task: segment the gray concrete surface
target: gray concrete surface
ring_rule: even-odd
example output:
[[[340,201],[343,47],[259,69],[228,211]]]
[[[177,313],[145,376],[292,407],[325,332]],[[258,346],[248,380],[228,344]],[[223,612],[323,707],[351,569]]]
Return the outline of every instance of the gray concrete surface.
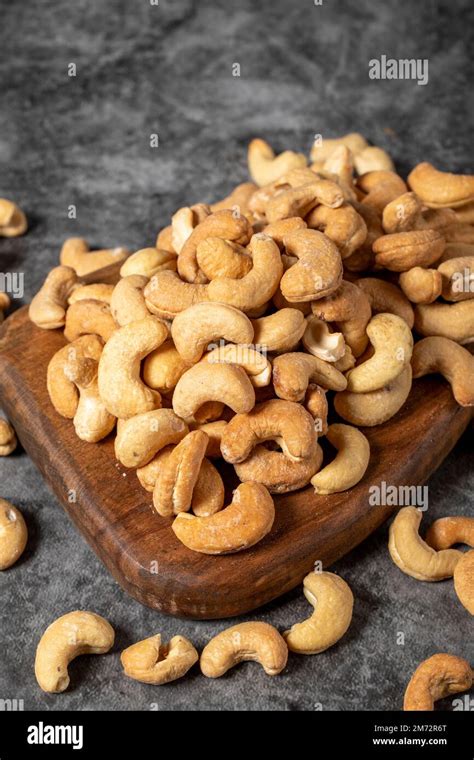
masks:
[[[308,150],[316,132],[328,137],[356,129],[392,153],[402,174],[423,158],[444,169],[473,171],[467,30],[474,16],[468,0],[431,3],[324,0],[321,7],[308,0],[227,1],[161,0],[153,7],[148,0],[91,2],[32,1],[26,7],[0,0],[0,195],[16,200],[31,219],[28,236],[14,240],[0,239],[0,272],[24,272],[26,303],[57,260],[61,243],[66,236],[83,235],[96,246],[127,244],[132,250],[151,244],[173,210],[185,203],[218,198],[246,176],[245,158],[248,139],[259,134],[280,149]],[[123,593],[74,529],[24,452],[0,461],[0,493],[23,510],[30,529],[29,548],[18,566],[0,576],[0,698],[24,699],[25,708],[85,710],[128,709],[399,710],[409,676],[420,661],[436,651],[448,651],[473,659],[471,619],[456,600],[452,583],[422,584],[404,575],[390,562],[386,526],[334,567],[350,584],[356,599],[353,624],[344,639],[329,652],[313,657],[291,657],[284,675],[270,680],[255,664],[244,664],[219,681],[206,680],[196,669],[183,681],[158,689],[123,678],[117,653],[131,642],[161,630],[165,638],[179,631],[201,646],[227,623],[177,621],[140,606]],[[117,647],[111,656],[83,658],[71,667],[73,687],[62,696],[44,695],[33,677],[34,649],[43,630],[56,616],[75,608],[92,609],[107,616],[117,629]],[[429,483],[430,505],[427,522],[440,515],[472,512],[472,444],[466,435]],[[412,81],[375,81],[368,79],[368,60],[382,56],[429,59],[429,83],[423,87]],[[267,620],[282,629],[305,616],[309,608],[298,590],[249,617]],[[159,149],[150,149],[150,134],[159,134]],[[77,207],[77,220],[67,218],[71,203]],[[68,77],[68,64],[76,63],[77,77]],[[240,63],[241,77],[232,77],[232,64]]]

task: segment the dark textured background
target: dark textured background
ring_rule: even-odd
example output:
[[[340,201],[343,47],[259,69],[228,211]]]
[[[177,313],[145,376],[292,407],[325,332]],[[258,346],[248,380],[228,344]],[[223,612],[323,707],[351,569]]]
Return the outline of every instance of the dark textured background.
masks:
[[[470,66],[467,32],[474,19],[470,0],[439,2],[325,0],[319,8],[309,0],[224,1],[162,0],[153,8],[148,0],[16,2],[0,0],[0,195],[16,200],[27,213],[31,227],[26,237],[13,240],[0,239],[0,271],[25,271],[25,302],[35,293],[48,269],[57,263],[60,245],[66,236],[83,235],[95,246],[126,245],[133,250],[152,244],[158,230],[179,205],[219,198],[246,177],[246,144],[254,136],[266,137],[277,149],[309,150],[314,133],[332,137],[355,129],[392,153],[402,174],[423,158],[443,169],[472,171],[472,110],[468,110]],[[291,656],[285,674],[271,680],[255,664],[244,664],[216,682],[203,678],[196,668],[182,681],[158,689],[122,677],[118,655],[84,658],[72,667],[73,687],[60,697],[41,693],[33,677],[34,649],[43,629],[58,615],[75,608],[92,609],[107,616],[118,630],[116,652],[132,642],[161,630],[165,638],[180,631],[201,646],[227,623],[181,621],[164,617],[125,596],[73,528],[23,452],[0,461],[0,495],[19,506],[27,518],[31,536],[28,551],[16,567],[0,576],[0,698],[25,699],[25,708],[78,709],[216,709],[315,710],[400,709],[406,683],[418,662],[437,651],[448,651],[473,659],[471,620],[456,598],[451,582],[424,585],[401,573],[389,559],[385,527],[333,568],[349,581],[356,599],[353,623],[343,641],[326,653],[312,657]],[[472,509],[472,452],[466,436],[430,483],[430,508],[427,520]],[[398,58],[429,58],[429,85],[422,87],[411,81],[370,81],[367,61],[382,54]],[[253,615],[283,629],[305,616],[309,609],[299,590]],[[153,150],[148,146],[151,133],[159,134],[160,148]],[[77,205],[78,220],[67,219],[67,205]],[[77,77],[67,77],[68,63],[77,63]],[[241,63],[241,78],[232,77],[232,63]],[[405,645],[397,645],[397,632],[405,633]]]

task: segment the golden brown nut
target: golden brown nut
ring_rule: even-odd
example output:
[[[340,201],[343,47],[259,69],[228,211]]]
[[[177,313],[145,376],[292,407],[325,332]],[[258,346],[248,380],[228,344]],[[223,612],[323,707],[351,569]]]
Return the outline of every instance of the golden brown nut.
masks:
[[[115,287],[116,286],[104,283],[94,283],[87,285],[79,285],[75,287],[68,299],[68,304],[70,305],[80,300],[89,299],[97,301],[101,301],[110,305],[111,298]]]
[[[63,372],[66,379],[75,385],[79,393],[79,399],[73,420],[76,433],[80,439],[91,443],[95,443],[103,439],[113,430],[116,420],[114,416],[108,412],[99,394],[97,374],[98,370],[98,359],[86,356],[83,352],[73,349],[68,352],[63,368]]]
[[[158,409],[136,415],[125,420],[121,420],[118,425],[117,436],[115,440],[115,456],[125,467],[135,468],[142,467],[150,461],[160,450],[166,446],[179,443],[188,433],[188,426],[170,409]]]
[[[329,426],[326,436],[329,441],[337,450],[336,457],[321,470],[312,477],[311,482],[317,494],[331,494],[346,491],[358,483],[363,477],[369,464],[370,456],[370,445],[365,435],[357,428],[341,424],[334,424]]]
[[[400,273],[399,284],[406,297],[413,303],[418,303],[425,304],[432,303],[441,295],[443,282],[441,273],[434,269],[428,269],[417,266]]]
[[[366,294],[353,283],[343,280],[340,286],[334,293],[327,297],[316,301],[312,305],[312,311],[315,316],[327,322],[335,322],[336,328],[342,332],[345,341],[349,346],[356,357],[360,356],[367,348],[368,340],[366,329],[372,314],[369,300]]]
[[[85,335],[65,346],[54,354],[48,365],[47,374],[47,388],[50,399],[57,412],[62,416],[69,419],[73,419],[77,411],[79,400],[79,391],[74,382],[68,379],[64,372],[66,365],[72,360],[79,358],[86,358],[99,361],[104,345],[102,339],[96,335]]]
[[[161,635],[158,634],[130,646],[121,653],[121,660],[125,675],[139,682],[155,685],[160,685],[169,683],[183,677],[188,671],[199,659],[198,652],[188,639],[179,635],[173,636],[167,645],[161,645]]]
[[[20,511],[8,501],[0,498],[0,571],[6,570],[16,563],[24,551],[28,537],[28,533],[25,521]]]
[[[152,277],[144,290],[145,302],[150,312],[163,319],[172,319],[180,312],[194,304],[209,300],[208,285],[184,282],[175,271],[161,271]]]
[[[418,304],[415,309],[415,328],[418,333],[424,336],[443,336],[463,345],[474,342],[474,299],[449,304],[438,302],[430,304]]]
[[[97,334],[106,343],[118,327],[112,315],[110,307],[107,303],[90,299],[84,299],[72,304],[68,309],[66,315],[64,335],[68,341],[72,342],[84,335]]]
[[[401,408],[407,399],[411,389],[412,381],[411,365],[407,365],[403,371],[387,386],[378,390],[364,393],[357,393],[346,391],[336,393],[334,400],[334,407],[341,418],[354,425],[370,427],[381,424],[395,415]]]
[[[342,259],[346,259],[365,242],[367,235],[367,227],[363,218],[349,203],[336,209],[332,209],[321,205],[312,210],[306,219],[309,228],[320,230],[336,244],[341,254]]]
[[[450,259],[441,263],[438,267],[438,272],[442,279],[442,295],[445,300],[455,302],[474,298],[474,256],[465,256]]]
[[[473,681],[473,672],[468,662],[462,658],[449,654],[442,653],[434,655],[421,663],[415,671],[406,689],[403,710],[408,711],[434,711],[434,704],[437,700],[450,695],[471,689]]]
[[[172,323],[171,334],[176,348],[184,360],[190,364],[198,362],[201,358],[207,346],[221,339],[238,344],[248,344],[252,343],[254,332],[252,324],[247,316],[236,308],[227,304],[210,302],[197,304],[186,309],[176,316]]]
[[[17,440],[14,429],[8,421],[0,417],[0,457],[9,455],[17,448]]]
[[[397,315],[405,321],[411,330],[414,324],[414,311],[409,301],[401,290],[394,284],[378,278],[372,277],[364,277],[364,278],[356,280],[355,284],[366,294],[369,300],[373,313],[389,313]]]
[[[288,654],[288,650],[284,640],[275,628],[264,622],[245,622],[231,627],[219,633],[207,644],[202,653],[200,663],[202,672],[206,677],[216,678],[222,676],[231,668],[243,661],[255,661],[262,665],[267,675],[273,676],[279,674],[286,666]]]
[[[297,308],[283,308],[270,315],[252,320],[252,324],[254,329],[254,344],[261,350],[280,353],[294,349],[300,340],[306,328],[306,323],[303,314]]]
[[[335,244],[324,234],[315,230],[302,229],[291,233],[284,238],[284,243],[287,253],[298,258],[298,262],[284,273],[281,279],[280,286],[283,296],[289,301],[301,302],[314,300],[331,294],[340,286],[342,278],[342,263],[341,256]]]
[[[260,186],[265,185],[276,180],[293,168],[305,167],[307,163],[306,157],[302,154],[298,154],[292,151],[286,151],[276,156],[270,145],[264,140],[259,138],[255,138],[249,143],[248,150],[248,164],[250,176]]]
[[[381,237],[374,242],[373,247],[376,264],[392,271],[399,272],[404,272],[416,266],[428,267],[438,261],[442,255],[445,247],[445,239],[437,230],[414,230],[412,231],[395,233]]]
[[[112,316],[116,324],[122,327],[131,322],[146,318],[150,313],[146,305],[143,291],[148,282],[148,278],[137,274],[124,277],[119,281],[115,287],[111,298],[110,307]]]
[[[211,365],[204,361],[193,366],[182,375],[176,386],[173,396],[173,409],[177,415],[187,421],[196,420],[195,414],[204,403],[211,401],[217,401],[225,404],[237,413],[245,413],[251,410],[255,403],[255,391],[245,371],[240,367],[234,365],[224,364]]]
[[[413,377],[418,378],[433,373],[441,373],[450,384],[455,400],[462,406],[474,406],[474,357],[469,351],[448,338],[440,337],[429,337],[421,340],[415,345],[412,360]]]
[[[427,162],[422,162],[415,167],[408,176],[408,183],[426,205],[433,208],[445,207],[456,208],[474,200],[474,176],[454,174],[437,170],[434,166]]]
[[[64,326],[66,318],[66,312],[68,304],[68,299],[77,283],[77,274],[71,267],[59,266],[50,271],[41,288],[31,301],[29,308],[29,317],[32,322],[42,329],[56,329]]]
[[[27,229],[27,220],[23,211],[14,203],[8,199],[0,198],[0,237],[16,237],[24,234]]]
[[[60,254],[60,265],[73,268],[79,277],[80,277],[113,264],[122,262],[128,257],[129,252],[126,248],[118,247],[111,249],[102,249],[91,252],[88,244],[83,238],[68,238],[63,245]]]
[[[273,360],[273,381],[276,394],[280,398],[290,401],[303,401],[309,383],[314,382],[326,389],[340,391],[345,389],[347,385],[347,379],[333,365],[317,357],[305,353],[295,352],[280,355]]]
[[[437,551],[449,548],[456,544],[466,544],[474,549],[474,518],[461,516],[448,516],[434,521],[426,533],[425,540],[427,544]]]
[[[143,276],[149,279],[160,271],[167,270],[175,271],[177,259],[175,252],[158,248],[145,248],[137,251],[127,258],[120,269],[120,276],[123,278],[133,275],[138,275]]]
[[[316,441],[315,433],[313,446],[309,455],[300,461],[291,460],[287,455],[282,452],[267,449],[264,444],[257,445],[245,461],[235,464],[234,468],[239,479],[243,482],[258,482],[267,488],[270,493],[287,493],[303,488],[309,484],[311,478],[320,468],[323,457],[322,449]]]
[[[462,604],[471,615],[474,615],[474,551],[470,551],[465,553],[457,564],[454,571],[454,585],[456,593]]]
[[[252,259],[245,248],[239,244],[216,237],[208,237],[198,244],[196,253],[198,266],[204,274],[207,279],[211,280],[217,277],[227,277],[233,279],[239,279],[246,275],[252,267]]]
[[[191,506],[194,491],[205,455],[208,441],[207,435],[201,429],[190,432],[176,445],[159,470],[153,493],[153,504],[156,511],[163,516],[168,516],[188,511]],[[222,500],[221,507],[224,501],[224,491],[222,486],[221,492]]]

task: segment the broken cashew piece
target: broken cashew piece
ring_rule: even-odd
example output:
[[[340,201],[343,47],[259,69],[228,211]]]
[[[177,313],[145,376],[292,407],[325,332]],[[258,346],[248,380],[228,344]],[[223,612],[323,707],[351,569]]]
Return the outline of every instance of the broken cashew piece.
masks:
[[[104,654],[113,647],[115,635],[112,626],[102,617],[94,613],[86,611],[75,611],[66,614],[54,621],[46,630],[41,638],[36,651],[35,668],[36,678],[41,689],[46,692],[54,693],[63,692],[68,688],[70,681],[68,670],[69,663],[77,656],[85,654]]]
[[[185,637],[178,635],[172,637],[168,644],[162,646],[161,635],[157,634],[134,644],[123,651],[121,655],[121,662],[123,666],[125,675],[139,682],[155,685],[162,685],[182,678],[199,659],[199,654],[191,642]]]
[[[148,463],[160,450],[166,446],[179,443],[188,433],[188,426],[170,409],[158,409],[139,414],[119,422],[115,444],[115,456],[126,467],[133,468],[142,467]]]
[[[113,430],[116,420],[114,416],[108,412],[99,394],[97,377],[98,369],[98,359],[87,356],[82,352],[73,349],[67,352],[67,358],[63,367],[63,372],[66,379],[75,385],[79,393],[79,398],[73,421],[77,436],[84,441],[94,443],[103,439]]]
[[[248,150],[248,166],[250,175],[253,181],[260,187],[271,183],[278,179],[289,171],[296,168],[302,168],[307,166],[307,159],[303,154],[299,154],[292,151],[286,151],[276,156],[270,145],[262,139],[256,138],[249,143]]]
[[[403,572],[418,580],[433,582],[452,577],[456,566],[462,556],[462,552],[451,549],[442,550],[437,552],[429,546],[420,536],[418,532],[423,513],[415,507],[411,506],[400,509],[390,527],[389,536],[389,551],[393,561]]]
[[[41,288],[31,301],[29,308],[29,319],[37,326],[43,329],[56,329],[64,326],[66,319],[66,311],[68,307],[68,299],[77,283],[77,275],[73,268],[60,266],[51,270],[47,276]]]
[[[237,344],[248,344],[252,343],[254,332],[252,324],[248,317],[242,312],[232,306],[222,303],[201,303],[190,307],[179,313],[172,322],[171,334],[176,348],[184,360],[190,364],[198,362],[209,344],[220,339]]]
[[[420,664],[415,671],[407,687],[404,698],[404,711],[433,711],[435,702],[444,697],[471,689],[473,681],[473,672],[469,663],[460,657],[444,653],[440,653],[432,656]]]
[[[202,673],[207,677],[214,678],[222,676],[230,669],[241,662],[248,661],[258,662],[263,668],[266,674],[272,676],[279,674],[286,667],[288,655],[288,648],[283,638],[273,626],[263,622],[245,622],[231,627],[217,634],[205,647],[201,655],[200,664]]]
[[[255,403],[255,391],[244,369],[238,366],[227,364],[220,364],[210,365],[206,361],[193,366],[182,375],[175,388],[173,396],[173,409],[177,415],[187,421],[195,419],[196,413],[203,404],[210,401],[217,401],[225,404],[237,413],[245,413],[251,410]]]
[[[15,564],[24,552],[27,543],[28,533],[25,521],[20,511],[8,501],[0,498],[0,571],[6,570]]]
[[[215,555],[234,553],[247,549],[262,540],[270,531],[274,522],[275,512],[273,500],[268,491],[262,484],[249,482],[240,484],[234,492],[231,504],[220,511],[208,517],[198,517],[185,512],[178,514],[173,523],[172,528],[177,538],[190,550],[201,553]]]
[[[306,319],[306,328],[302,340],[304,346],[309,353],[325,361],[334,363],[344,356],[346,346],[342,333],[338,332],[331,332],[328,324],[314,316]]]
[[[17,448],[17,440],[15,432],[12,426],[7,420],[0,418],[0,457],[4,456],[8,456]]]
[[[457,595],[462,604],[471,615],[474,615],[474,551],[467,551],[462,557],[456,566],[454,572],[454,587]]]
[[[417,303],[426,304],[434,302],[442,293],[443,279],[441,273],[434,269],[428,269],[417,266],[400,273],[399,281],[399,285],[406,297],[413,303]]]
[[[294,624],[291,629],[284,633],[284,637],[289,650],[299,654],[312,655],[325,651],[339,641],[349,628],[352,618],[354,601],[352,592],[348,584],[340,576],[327,572],[311,572],[303,580],[303,591],[307,600],[314,608],[312,615],[302,622]]]
[[[14,203],[8,199],[0,198],[0,237],[6,237],[8,238],[21,236],[27,231],[27,221],[26,216],[22,210]]]
[[[337,455],[329,464],[313,476],[311,481],[316,493],[324,495],[346,491],[358,483],[363,477],[369,464],[370,456],[370,445],[365,435],[355,427],[342,424],[334,424],[329,426],[326,436],[329,441],[337,450]]]
[[[412,360],[413,377],[418,378],[433,373],[440,373],[450,383],[453,395],[459,405],[464,406],[474,406],[474,357],[469,351],[453,341],[443,337],[427,337],[415,344]]]
[[[356,357],[360,356],[365,350],[368,344],[366,329],[372,314],[369,298],[363,291],[351,282],[343,280],[335,292],[328,296],[314,301],[311,305],[314,315],[327,322],[335,322],[336,328],[342,332],[344,339]]]
[[[434,521],[426,533],[425,540],[427,544],[437,551],[449,548],[456,544],[466,544],[474,549],[474,518],[461,516],[448,516]]]

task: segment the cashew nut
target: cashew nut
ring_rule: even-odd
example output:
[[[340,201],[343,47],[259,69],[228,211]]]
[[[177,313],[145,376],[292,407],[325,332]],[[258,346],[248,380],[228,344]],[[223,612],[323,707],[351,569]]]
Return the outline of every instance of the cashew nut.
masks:
[[[24,234],[27,229],[27,220],[23,211],[14,203],[8,199],[0,198],[0,237],[16,237]]]
[[[172,217],[172,226],[171,239],[173,248],[178,255],[195,228],[199,224],[209,216],[211,212],[210,208],[205,204],[200,203],[190,207],[185,207],[178,209]]]
[[[26,524],[20,511],[9,502],[0,498],[0,571],[6,570],[16,563],[23,553],[27,543],[28,535]]]
[[[469,551],[464,554],[457,564],[454,570],[454,587],[458,598],[471,615],[474,615],[474,551]]]
[[[118,325],[122,327],[134,321],[144,319],[149,316],[149,312],[145,302],[143,291],[149,279],[141,275],[129,275],[118,282],[113,292],[111,299],[110,307],[113,318]]]
[[[315,421],[315,430],[321,435],[326,435],[328,427],[327,421],[328,413],[328,403],[326,395],[326,390],[314,383],[309,383],[304,400],[304,405]]]
[[[197,262],[201,270],[209,281],[218,277],[227,277],[233,279],[239,279],[246,275],[252,268],[252,260],[244,247],[233,242],[217,237],[208,237],[200,242],[197,247]]]
[[[334,398],[334,407],[339,416],[353,425],[372,427],[383,423],[395,415],[401,408],[407,399],[411,389],[412,381],[411,365],[407,365],[398,376],[386,387],[374,391],[363,393],[356,393],[348,391],[337,392]]]
[[[381,148],[377,146],[369,146],[354,155],[354,162],[356,171],[360,175],[373,171],[394,171],[394,165],[389,155]]]
[[[192,424],[192,429],[199,429],[206,433],[208,437],[208,442],[206,452],[206,456],[212,458],[218,458],[222,457],[221,448],[220,450],[222,436],[225,429],[228,424],[226,420],[218,420],[204,423],[196,423]]]
[[[149,311],[163,319],[172,319],[180,312],[194,304],[209,300],[208,291],[208,285],[189,283],[182,280],[176,272],[168,271],[160,271],[150,279],[144,290],[145,301]]]
[[[142,359],[162,344],[168,336],[168,329],[160,320],[153,316],[149,316],[144,319],[129,324],[116,330],[106,344],[100,358],[98,378],[100,395],[108,411],[118,418],[125,419],[160,407],[161,398],[159,393],[147,387],[140,378],[141,363]]]
[[[199,659],[199,654],[191,642],[181,635],[173,636],[167,645],[161,645],[161,635],[157,634],[130,646],[121,653],[121,660],[125,675],[137,681],[148,684],[159,685],[169,683],[183,677],[188,671]]]
[[[313,476],[311,482],[317,494],[330,494],[345,491],[358,483],[366,472],[370,458],[370,445],[365,435],[356,428],[342,424],[332,424],[328,429],[326,436],[329,441],[337,450],[337,455],[329,464]]]
[[[159,450],[172,443],[176,444],[188,434],[188,426],[171,409],[158,409],[142,413],[125,420],[120,420],[115,441],[115,456],[125,467],[134,468],[141,467],[148,463],[156,454]]]
[[[72,342],[83,335],[95,334],[98,335],[106,342],[117,329],[117,325],[111,313],[110,306],[106,303],[100,301],[89,299],[84,299],[76,302],[69,306],[66,315],[64,335],[68,341]]]
[[[68,304],[70,305],[84,299],[89,300],[101,301],[109,305],[115,287],[116,286],[104,283],[95,283],[87,285],[79,285],[75,287],[68,299]]]
[[[246,182],[238,185],[233,189],[229,195],[213,204],[210,207],[212,212],[213,212],[225,209],[230,209],[246,215],[249,210],[249,201],[257,189],[257,185],[251,182]]]
[[[262,139],[255,138],[249,143],[248,150],[248,164],[249,172],[251,177],[257,185],[262,186],[270,183],[278,179],[292,169],[307,166],[307,159],[303,154],[299,154],[292,151],[286,151],[276,156],[270,145]]]
[[[457,302],[474,298],[474,256],[464,256],[450,259],[441,263],[438,267],[438,273],[442,279],[442,284],[441,289],[443,298],[448,301]]]
[[[201,670],[204,675],[211,678],[216,678],[222,676],[230,669],[241,662],[248,661],[256,661],[263,667],[266,674],[272,676],[279,674],[286,666],[288,655],[288,648],[283,638],[273,626],[263,622],[245,622],[231,627],[217,634],[205,647],[201,655],[200,664]]]
[[[47,388],[50,399],[57,412],[62,416],[69,419],[73,419],[77,411],[79,400],[79,391],[75,384],[65,374],[64,369],[70,361],[79,357],[99,361],[103,348],[103,341],[96,335],[85,335],[55,352],[48,365],[47,372]]]
[[[375,254],[375,261],[377,265],[396,272],[404,272],[416,266],[428,267],[438,261],[442,255],[445,247],[445,239],[437,230],[413,230],[412,231],[389,234],[379,238],[374,242],[372,247]]]
[[[342,145],[348,147],[354,156],[358,155],[369,146],[365,138],[360,133],[350,133],[338,138],[324,138],[324,140],[318,138],[311,147],[310,157],[313,162],[320,164],[330,157],[338,147]]]
[[[374,170],[366,173],[359,177],[357,182],[357,186],[365,195],[362,200],[362,204],[371,206],[382,214],[384,208],[392,201],[407,191],[407,187],[405,183],[395,172],[383,170]]]
[[[418,378],[431,373],[441,373],[450,384],[454,397],[460,406],[474,406],[474,357],[469,351],[453,341],[443,337],[429,337],[421,340],[415,345],[412,360],[413,377]]]
[[[352,205],[347,204],[335,209],[330,208],[321,205],[312,210],[306,219],[309,228],[320,230],[336,244],[343,260],[348,257],[363,244],[367,236],[367,227],[365,221]]]
[[[333,180],[342,188],[345,200],[350,201],[357,200],[357,194],[354,185],[354,160],[351,150],[346,146],[341,145],[333,151],[333,152],[325,161],[321,168],[317,168],[317,172],[322,177]]]
[[[237,552],[249,548],[264,538],[270,531],[274,521],[275,513],[273,500],[265,487],[259,483],[251,482],[240,484],[234,492],[231,504],[223,509],[208,517],[198,517],[185,512],[178,514],[172,525],[173,530],[178,539],[188,548],[194,551],[207,554],[225,554]]]
[[[189,363],[197,363],[202,356],[208,344],[220,339],[239,344],[248,344],[252,342],[254,332],[252,324],[247,316],[234,307],[224,303],[210,303],[196,304],[186,309],[177,315],[172,323],[171,334],[176,348],[184,360]]]
[[[393,561],[403,572],[419,580],[432,582],[452,577],[456,566],[462,556],[462,552],[451,549],[442,550],[438,552],[431,548],[420,536],[418,532],[423,513],[417,508],[411,506],[400,509],[390,527],[389,536],[389,551]]]
[[[17,440],[14,429],[8,421],[0,417],[0,457],[9,455],[17,448]]]
[[[60,264],[74,269],[78,276],[80,277],[113,264],[120,263],[124,261],[129,255],[129,251],[125,248],[121,247],[117,247],[113,249],[103,249],[90,252],[90,248],[87,242],[81,238],[68,238],[63,245],[60,254]]]
[[[438,302],[424,305],[419,303],[415,309],[415,328],[418,333],[424,336],[443,336],[463,345],[474,342],[474,299],[464,301],[447,304]]]
[[[307,325],[302,340],[304,346],[309,353],[327,362],[335,362],[344,356],[346,346],[342,333],[336,332],[331,332],[327,323],[313,316],[307,319],[306,323]]]
[[[234,364],[243,368],[249,377],[251,382],[254,387],[262,387],[267,385],[271,382],[272,374],[272,366],[266,357],[261,353],[252,347],[244,345],[237,345],[229,343],[223,346],[220,346],[205,354],[203,360],[210,364],[223,363]]]
[[[474,518],[459,516],[448,516],[434,521],[426,533],[425,540],[427,544],[437,551],[449,548],[456,544],[466,544],[474,549]]]
[[[290,401],[303,401],[309,383],[314,382],[326,389],[340,391],[345,389],[347,385],[347,379],[333,365],[317,357],[305,353],[296,352],[279,355],[273,360],[273,380],[275,391],[278,397]]]
[[[311,478],[320,468],[323,456],[322,450],[317,441],[317,436],[315,431],[312,448],[308,456],[300,461],[291,460],[285,453],[267,449],[264,444],[257,445],[245,461],[235,464],[234,469],[239,479],[243,482],[253,482],[260,483],[266,487],[270,493],[287,493],[307,486]]]
[[[186,420],[191,420],[199,408],[208,401],[219,401],[225,404],[237,413],[245,413],[251,410],[255,403],[255,394],[254,389],[245,371],[240,367],[234,365],[224,364],[209,365],[208,363],[200,363],[193,366],[182,375],[177,384],[173,396],[173,408],[176,414]]]
[[[357,279],[355,283],[368,297],[373,313],[389,313],[394,314],[403,319],[411,330],[414,324],[414,312],[409,300],[400,289],[394,284],[377,278],[367,277],[368,278]]]
[[[342,279],[342,260],[336,245],[324,234],[315,230],[302,229],[291,233],[283,239],[287,253],[298,258],[298,262],[284,273],[281,279],[280,286],[283,296],[289,301],[309,301],[332,294],[340,286]]]
[[[53,622],[46,630],[41,638],[36,651],[35,668],[36,678],[41,689],[46,692],[56,693],[65,691],[68,687],[70,682],[68,671],[69,664],[75,657],[85,654],[104,654],[113,647],[115,635],[112,626],[102,617],[94,613],[86,611],[73,611],[62,616]]]
[[[159,231],[156,239],[155,244],[156,249],[165,251],[171,253],[173,253],[176,258],[178,252],[174,251],[172,240],[172,226],[168,225]],[[129,272],[130,275],[135,272]]]
[[[368,344],[366,329],[372,314],[369,300],[366,294],[355,285],[344,279],[337,290],[328,296],[312,303],[312,311],[318,318],[328,322],[335,322],[337,328],[342,332],[345,341],[349,346],[356,357],[360,356],[365,350]]]
[[[294,231],[307,228],[306,222],[301,217],[297,216],[284,219],[265,225],[263,232],[271,237],[275,241],[282,252],[284,251],[284,238]]]
[[[290,351],[296,347],[304,333],[306,328],[306,322],[302,313],[297,308],[282,308],[273,314],[257,319],[251,321],[254,329],[254,343],[259,347],[269,352],[283,352]]]
[[[354,601],[352,592],[348,584],[340,576],[327,572],[311,572],[304,578],[303,585],[304,594],[309,603],[313,606],[314,610],[310,617],[303,621],[295,624],[283,634],[289,650],[299,654],[312,655],[325,651],[339,641],[349,628],[352,618]]]
[[[97,377],[98,369],[98,362],[96,358],[85,356],[83,352],[69,348],[63,368],[64,375],[67,380],[75,385],[79,392],[79,399],[73,420],[76,433],[81,440],[93,443],[102,440],[113,430],[116,421],[114,416],[108,412],[99,394]]]
[[[38,293],[33,298],[29,307],[29,318],[34,324],[43,329],[55,329],[65,326],[68,299],[77,283],[77,274],[71,267],[60,266],[51,270]]]
[[[288,189],[283,189],[270,197],[264,204],[264,211],[267,222],[271,223],[297,216],[305,217],[318,203],[334,209],[340,207],[344,202],[344,194],[339,184],[329,179],[322,179],[315,175],[309,180],[305,179],[303,184],[292,186]]]
[[[386,205],[383,210],[382,219],[382,225],[385,233],[390,234],[413,230],[421,216],[423,205],[414,192],[408,192],[402,194]]]
[[[434,269],[427,269],[417,266],[400,273],[399,284],[406,297],[413,303],[429,304],[435,301],[440,295],[442,291],[442,276],[440,272]]]
[[[169,270],[176,271],[176,266],[177,258],[175,253],[171,251],[157,248],[145,248],[137,251],[127,258],[120,270],[120,276],[123,278],[133,275],[140,275],[149,279],[154,275],[163,270]]]
[[[417,194],[426,206],[433,208],[445,207],[456,208],[474,200],[474,176],[454,174],[437,170],[434,166],[426,162],[422,162],[415,167],[408,176],[408,182],[410,186]]]
[[[415,671],[406,689],[403,707],[404,711],[433,711],[435,702],[444,697],[470,689],[473,682],[473,672],[468,662],[461,658],[450,654],[440,653],[432,656],[420,664]]]
[[[142,374],[145,384],[152,388],[164,393],[168,393],[174,389],[178,381],[185,371],[190,368],[191,364],[187,362],[181,357],[172,340],[166,340],[163,344],[149,354],[144,360]]]

